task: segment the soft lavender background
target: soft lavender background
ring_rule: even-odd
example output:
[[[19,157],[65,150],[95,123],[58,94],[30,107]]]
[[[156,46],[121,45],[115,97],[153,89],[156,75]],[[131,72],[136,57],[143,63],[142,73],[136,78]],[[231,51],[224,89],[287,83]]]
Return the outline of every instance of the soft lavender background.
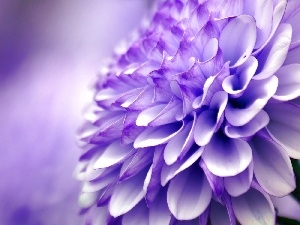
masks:
[[[70,225],[81,224],[82,219],[77,216],[78,209],[77,200],[80,184],[71,176],[76,165],[79,152],[75,144],[76,140],[75,132],[82,121],[81,110],[91,96],[88,87],[95,78],[103,59],[107,58],[112,52],[113,46],[138,25],[148,6],[148,2],[139,0],[53,0],[49,1],[29,0],[0,0],[0,155],[0,225]]]

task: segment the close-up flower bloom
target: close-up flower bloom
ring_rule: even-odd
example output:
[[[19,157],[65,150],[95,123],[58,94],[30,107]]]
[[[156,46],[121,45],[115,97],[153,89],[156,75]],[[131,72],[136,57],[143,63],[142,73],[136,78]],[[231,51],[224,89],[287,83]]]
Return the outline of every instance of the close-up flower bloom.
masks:
[[[152,18],[145,21],[125,45],[119,48],[108,65],[102,69],[95,86],[95,97],[86,116],[86,122],[80,131],[81,154],[76,172],[77,178],[82,181],[82,192],[79,198],[81,213],[86,215],[85,224],[101,225],[108,224],[138,225],[203,224],[237,224],[248,225],[259,224],[272,225],[276,223],[276,211],[272,199],[288,195],[296,189],[296,184],[291,159],[300,159],[300,25],[300,2],[296,0],[163,0],[155,2]]]

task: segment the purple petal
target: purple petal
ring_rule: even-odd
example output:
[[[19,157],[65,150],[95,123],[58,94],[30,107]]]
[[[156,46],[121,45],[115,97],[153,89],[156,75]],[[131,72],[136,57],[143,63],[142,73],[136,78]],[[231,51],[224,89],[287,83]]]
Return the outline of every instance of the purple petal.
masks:
[[[129,111],[131,112],[127,112],[123,122],[123,127],[121,139],[121,143],[124,145],[127,145],[133,143],[139,134],[145,130],[145,127],[140,127],[136,126],[136,120],[138,116],[139,112],[137,111]]]
[[[199,223],[196,225],[207,225],[208,219],[209,219],[210,211],[210,207],[207,207],[205,211],[200,215],[199,219]]]
[[[286,101],[294,99],[300,96],[300,64],[293,64],[285,66],[284,66],[279,69],[275,74],[279,81],[278,88],[274,96],[272,97],[274,98],[281,101]]]
[[[226,207],[225,207],[219,203],[215,201],[212,201],[211,204],[210,218],[211,222],[212,225],[231,225]]]
[[[176,121],[176,116],[178,112],[182,109],[182,101],[177,98],[178,97],[173,96],[169,102],[161,112],[156,116],[154,120],[149,123],[150,126],[159,126],[164,125],[170,123],[172,123]]]
[[[195,167],[186,170],[176,176],[170,183],[167,194],[167,200],[169,208],[172,213],[176,219],[181,220],[190,220],[195,218],[202,214],[209,204],[212,196],[212,193],[207,180],[204,174],[200,169]]]
[[[259,62],[257,73],[253,78],[254,79],[259,80],[267,78],[271,76],[281,67],[284,62],[287,55],[290,43],[291,43],[292,29],[291,25],[287,24],[281,24],[278,28],[272,39],[260,53],[257,59]]]
[[[167,203],[167,193],[166,188],[159,193],[159,195],[151,205],[149,209],[149,225],[155,225],[170,224],[171,218],[171,213],[169,210]]]
[[[92,192],[90,193],[82,193],[79,198],[78,203],[80,207],[84,208],[88,208],[95,204],[97,201],[99,196],[99,192]]]
[[[202,158],[205,163],[210,171],[214,174],[221,177],[235,176],[245,170],[249,165],[252,159],[252,152],[251,148],[245,140],[239,139],[231,139],[220,133],[215,134],[210,143],[206,145],[203,153]]]
[[[207,2],[209,9],[212,12],[214,12],[213,16],[217,18],[225,18],[237,16],[243,13],[244,0],[225,0],[221,1],[217,0],[211,0]]]
[[[169,166],[165,164],[162,169],[161,176],[161,185],[164,186],[166,185],[168,181],[169,181],[177,175],[177,174],[191,166],[195,161],[199,159],[202,153],[204,148],[202,147],[193,152],[192,149],[181,161],[177,161],[177,162]]]
[[[154,150],[153,148],[145,148],[141,149],[137,149],[136,152],[123,163],[120,173],[120,181],[126,180],[127,179],[135,175],[145,168],[151,164],[153,158]]]
[[[126,213],[132,209],[143,198],[145,194],[143,190],[143,188],[144,180],[146,176],[147,170],[144,170],[137,175],[132,177],[116,185],[116,186],[111,197],[109,204],[109,210],[110,214],[114,217],[117,217]],[[119,203],[121,202],[122,204]]]
[[[200,146],[204,146],[209,143],[217,127],[225,109],[227,102],[228,98],[227,93],[222,91],[223,92],[217,92],[213,97],[210,104],[210,109],[203,112],[198,116],[195,126],[194,138],[196,143]]]
[[[235,215],[240,223],[244,225],[251,225],[255,224],[266,225],[271,225],[275,224],[275,212],[274,207],[270,199],[267,199],[263,194],[256,190],[251,188],[248,192],[238,197],[232,197],[232,204]]]
[[[144,184],[143,188],[146,193],[146,201],[148,205],[152,204],[158,193],[161,188],[161,184],[160,179],[162,167],[164,164],[163,156],[164,146],[157,146],[155,150],[153,158],[153,162],[147,174]]]
[[[236,67],[240,65],[246,61],[252,52],[255,44],[256,38],[256,27],[254,18],[250,16],[246,15],[240,15],[230,21],[227,25],[223,30],[220,36],[220,47],[224,55],[224,61],[230,61],[230,67]]]
[[[199,164],[200,166],[203,170],[209,183],[216,198],[220,199],[223,196],[224,192],[224,178],[222,177],[217,176],[211,173],[204,162],[202,161],[204,160],[200,160]]]
[[[171,164],[175,163],[182,154],[182,153],[187,151],[191,148],[194,143],[193,135],[195,123],[195,119],[194,117],[194,121],[189,122],[184,128],[184,129],[180,132],[173,138],[169,141],[165,148],[164,153],[164,159],[167,165],[171,165]]]
[[[266,79],[257,81],[253,80],[249,85],[247,89],[242,96],[234,101],[234,103],[239,105],[237,107],[232,104],[228,104],[225,110],[225,115],[228,122],[234,126],[243,126],[255,117],[262,109],[267,103],[270,98],[275,94],[278,84],[278,80],[276,76],[272,76]]]
[[[255,49],[260,48],[267,40],[271,32],[272,26],[273,8],[273,4],[272,0],[246,0],[245,3],[244,10],[245,8],[245,13],[250,15],[254,17],[256,21],[257,31],[257,38],[255,46]]]
[[[121,145],[119,140],[118,140],[109,145],[100,155],[96,161],[94,165],[94,169],[105,168],[121,162],[123,160],[128,156],[130,155],[133,149],[132,145],[128,145],[124,146]]]
[[[137,126],[148,126],[149,123],[155,119],[158,115],[166,106],[166,104],[160,104],[146,109],[141,112],[137,118],[136,123]]]
[[[287,22],[295,16],[300,10],[300,2],[297,0],[289,0],[286,7],[284,16],[282,20],[283,22]]]
[[[285,150],[279,145],[275,142],[264,138],[257,135],[252,141],[253,146],[253,150],[254,170],[255,176],[259,184],[266,192],[270,194],[278,197],[282,197],[288,194],[294,190],[296,186],[294,176],[293,169],[289,158]]]
[[[266,28],[263,30],[258,30],[258,38],[263,39],[262,37],[265,37],[265,34],[269,31],[268,26],[272,27],[268,37],[268,38],[262,46],[253,53],[253,55],[256,55],[263,50],[273,37],[279,25],[282,21],[283,16],[285,13],[287,1],[285,0],[281,0],[278,2],[277,0],[276,4],[277,3],[272,11],[272,17],[273,17],[271,22],[270,24],[268,20],[270,19],[268,13],[271,11],[263,10],[262,9],[262,14],[266,16],[256,16],[261,18],[257,19],[261,22],[258,22]],[[265,7],[269,8],[270,1],[269,0],[259,1],[259,0],[256,2],[261,3],[261,1],[264,6],[260,5],[258,5],[259,9],[257,10],[261,11],[259,10]],[[261,41],[258,41],[256,47],[259,47],[259,44],[261,44]],[[249,1],[249,3],[253,5],[253,3],[251,0],[247,0]],[[274,2],[272,2],[273,4],[274,7]],[[260,28],[259,26],[258,29]]]
[[[267,128],[269,132],[273,139],[285,149],[290,157],[300,159],[300,152],[299,148],[300,144],[300,119],[299,115],[300,115],[300,107],[293,104],[287,103],[283,103],[281,104],[276,104],[268,105],[266,108],[271,120]]]
[[[192,13],[190,17],[190,26],[193,30],[195,34],[196,33],[205,25],[209,18],[210,13],[209,12],[205,3],[201,4],[192,12]]]
[[[245,90],[250,82],[250,81],[254,75],[256,70],[258,66],[258,62],[255,57],[251,56],[250,56],[246,62],[239,67],[234,75],[229,76],[225,78],[222,84],[223,89],[232,96],[235,97],[239,97]]]
[[[123,216],[122,221],[122,225],[148,225],[148,209],[146,204],[145,201],[142,201],[138,204],[131,210]]]
[[[249,190],[252,181],[253,175],[253,163],[250,163],[249,167],[248,167],[242,172],[241,173],[231,177],[225,177],[224,180],[224,184],[227,191],[231,196],[236,197],[241,195],[242,194],[243,194]]]
[[[184,128],[184,124],[177,123],[175,124],[171,124],[165,125],[158,127],[149,127],[137,137],[134,143],[134,148],[142,148],[146,147],[155,146],[166,143]]]
[[[226,125],[224,131],[227,136],[232,138],[249,137],[253,135],[260,130],[266,126],[267,126],[270,120],[268,114],[263,110],[261,110],[255,117],[246,124],[244,126],[240,126],[238,127]]]

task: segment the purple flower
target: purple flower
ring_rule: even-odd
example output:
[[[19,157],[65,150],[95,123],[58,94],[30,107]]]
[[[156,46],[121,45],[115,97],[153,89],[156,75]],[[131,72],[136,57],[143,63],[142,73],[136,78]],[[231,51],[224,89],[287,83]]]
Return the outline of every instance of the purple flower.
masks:
[[[157,3],[157,10],[149,23],[143,26],[129,46],[121,53],[115,55],[114,60],[101,75],[96,85],[95,100],[81,133],[82,151],[78,168],[78,179],[83,181],[82,193],[79,200],[83,213],[87,213],[86,224],[162,225],[175,224],[269,224],[275,224],[275,209],[270,196],[281,197],[287,195],[296,188],[290,157],[300,159],[300,129],[300,30],[297,26],[300,16],[300,5],[299,1],[273,0],[167,0]]]

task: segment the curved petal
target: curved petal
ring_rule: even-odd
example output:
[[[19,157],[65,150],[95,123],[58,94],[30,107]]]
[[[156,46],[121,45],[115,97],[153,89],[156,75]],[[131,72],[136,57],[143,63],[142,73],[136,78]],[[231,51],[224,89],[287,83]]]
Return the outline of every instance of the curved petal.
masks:
[[[210,171],[214,174],[221,177],[235,176],[245,170],[249,165],[252,159],[252,152],[251,148],[245,140],[239,139],[231,139],[220,133],[215,134],[210,143],[206,146],[202,155],[202,158],[205,163]]]
[[[113,169],[108,168],[101,176],[101,178],[99,178],[93,181],[90,181],[84,182],[82,189],[83,192],[93,192],[98,191],[106,187],[116,180],[119,174],[119,170],[117,169],[111,168]]]
[[[264,195],[255,189],[251,188],[248,192],[238,197],[232,197],[232,204],[235,216],[240,223],[244,225],[275,225],[275,212],[274,207],[270,199],[266,199]]]
[[[146,193],[146,197],[145,198],[148,205],[152,204],[153,202],[156,198],[161,188],[161,183],[160,179],[162,167],[164,164],[163,156],[164,146],[157,146],[155,150],[153,158],[153,162],[147,174],[146,178],[144,182],[144,186],[143,188]]]
[[[137,149],[135,153],[124,162],[121,169],[120,174],[119,180],[122,181],[127,179],[135,175],[145,168],[146,167],[150,165],[153,159],[154,149],[152,148],[145,148],[141,149]]]
[[[278,197],[282,197],[288,194],[294,190],[296,186],[294,176],[293,169],[289,158],[287,154],[283,148],[275,142],[261,137],[257,135],[252,141],[253,146],[253,150],[254,170],[255,176],[259,184],[266,192],[270,194]]]
[[[271,30],[267,40],[265,42],[262,46],[253,53],[253,55],[256,55],[260,53],[270,41],[273,37],[278,27],[282,21],[282,19],[285,13],[287,2],[287,0],[280,0],[276,2],[278,4],[274,5],[274,1],[273,3],[274,9],[272,13],[272,21],[270,24],[267,18],[267,21],[266,18],[262,18],[264,19],[263,23],[267,26],[271,26]],[[268,7],[269,1],[270,0],[265,0],[261,3],[264,4],[266,8],[270,7],[269,5]],[[263,10],[262,12],[263,14],[267,14],[269,13],[265,10]],[[264,29],[263,33],[267,31],[268,31],[268,29]],[[265,7],[260,7],[260,9],[264,8]],[[258,33],[258,38],[260,38],[259,35]],[[259,0],[258,0],[258,2],[262,2]],[[252,0],[247,0],[250,1]],[[258,47],[260,46],[255,46]]]
[[[231,177],[225,177],[224,180],[224,184],[227,191],[231,196],[236,197],[241,195],[242,194],[243,194],[249,190],[252,181],[253,175],[253,163],[251,162],[249,166],[241,173]]]
[[[165,125],[158,127],[149,127],[137,137],[134,143],[134,148],[142,148],[146,147],[155,146],[166,143],[168,141],[172,138],[184,128],[184,124],[176,123],[175,124],[171,124]]]
[[[161,185],[164,186],[166,185],[168,181],[169,181],[177,175],[177,174],[191,166],[197,159],[199,159],[202,153],[204,148],[202,147],[200,148],[199,148],[195,151],[192,150],[188,152],[188,154],[180,161],[178,161],[173,164],[169,166],[165,164],[162,169],[161,176]]]
[[[250,16],[246,15],[240,15],[230,21],[223,30],[220,36],[220,47],[223,53],[225,61],[230,61],[230,67],[236,67],[240,65],[246,61],[252,52],[255,44],[256,38],[256,27],[254,18]]]
[[[291,25],[287,24],[280,24],[280,25],[277,30],[272,39],[260,53],[257,59],[259,61],[259,65],[257,70],[257,74],[252,78],[258,80],[259,80],[267,78],[271,76],[281,67],[284,62],[287,55],[288,51],[291,41],[292,33],[292,29]]]
[[[255,117],[246,124],[244,126],[240,126],[238,127],[226,125],[224,129],[225,134],[229,137],[232,138],[249,137],[253,135],[260,130],[266,126],[267,126],[270,120],[268,114],[263,110],[261,110]]]
[[[123,216],[122,221],[122,225],[148,225],[148,209],[145,201],[141,201],[140,203],[135,206],[135,207]]]
[[[165,108],[166,104],[160,104],[146,109],[141,112],[138,116],[136,121],[136,125],[139,126],[148,126],[149,123],[154,120],[161,111]]]
[[[258,66],[258,62],[255,57],[251,56],[250,56],[246,62],[239,67],[238,66],[237,72],[233,75],[227,77],[223,80],[222,85],[223,89],[233,97],[239,97],[246,89],[252,78],[253,77]]]
[[[214,225],[231,225],[228,213],[225,207],[219,203],[215,201],[212,201],[211,204],[211,209],[210,216],[211,224]]]
[[[273,139],[285,149],[290,157],[300,159],[300,148],[299,150],[300,142],[300,110],[299,106],[289,103],[284,103],[280,104],[276,104],[268,105],[265,109],[270,117],[271,120],[267,127],[268,130]]]
[[[183,152],[188,151],[192,146],[194,142],[193,137],[194,128],[195,124],[195,120],[190,122],[189,122],[182,131],[178,133],[175,137],[170,140],[166,146],[164,152],[164,159],[167,165],[170,165],[176,162],[182,153]]]
[[[167,202],[167,193],[166,188],[159,193],[159,195],[151,205],[149,208],[149,225],[155,225],[170,224],[171,218],[171,213],[168,207]]]
[[[94,169],[97,169],[106,168],[113,165],[118,163],[125,159],[128,155],[129,156],[132,151],[133,148],[132,145],[128,145],[124,146],[121,145],[119,140],[118,140],[109,145],[101,154],[96,161],[94,165]]]
[[[256,43],[254,48],[256,49],[261,47],[267,40],[270,34],[272,26],[273,8],[273,4],[272,0],[245,0],[245,5],[244,7],[245,13],[250,15],[254,17],[256,21],[257,31],[257,38]]]
[[[146,177],[147,170],[144,170],[137,175],[118,184],[116,186],[111,197],[109,204],[109,210],[110,214],[114,217],[117,217],[126,213],[136,206],[144,196],[143,186],[145,177]],[[122,204],[119,203],[122,202]]]
[[[272,97],[274,98],[281,101],[286,101],[294,99],[300,96],[300,64],[289,64],[291,65],[284,66],[279,69],[275,74],[279,81],[278,88],[274,96]]]
[[[226,92],[222,91],[221,92],[217,92],[213,97],[210,104],[210,109],[207,110],[201,113],[198,117],[195,126],[194,138],[196,143],[200,146],[204,146],[209,143],[219,123],[225,109],[228,100],[228,96]]]
[[[267,103],[271,97],[275,94],[277,88],[278,82],[278,78],[274,76],[271,77],[264,80],[255,81],[257,80],[252,80],[247,89],[241,97],[233,100],[228,104],[225,110],[225,115],[227,120],[231,125],[236,126],[243,126],[255,117],[263,108]]]
[[[169,208],[172,213],[176,219],[181,220],[191,220],[201,215],[208,206],[212,197],[212,193],[207,180],[203,172],[200,168],[194,167],[195,168],[190,168],[177,175],[170,183],[167,194],[167,200]]]
[[[82,193],[79,198],[78,203],[80,207],[84,208],[88,208],[95,204],[97,201],[99,196],[99,192],[92,192],[90,193]]]

